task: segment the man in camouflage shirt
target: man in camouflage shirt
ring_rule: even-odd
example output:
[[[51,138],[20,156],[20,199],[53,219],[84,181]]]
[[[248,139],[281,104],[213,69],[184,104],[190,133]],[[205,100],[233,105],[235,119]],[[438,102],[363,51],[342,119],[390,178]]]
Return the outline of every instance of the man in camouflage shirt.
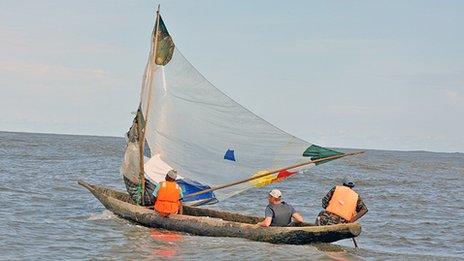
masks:
[[[325,209],[319,213],[316,219],[316,225],[329,225],[343,223],[349,223],[354,222],[360,218],[368,212],[367,207],[361,198],[352,188],[355,186],[353,182],[346,180],[345,179],[342,189],[347,189],[343,187],[348,187],[353,192],[347,192],[357,196],[357,200],[355,208],[355,212],[352,217],[352,218],[348,220],[338,215],[327,210],[330,204],[334,205],[338,203],[332,201],[333,196],[338,187],[342,186],[336,186],[331,189],[322,200],[322,207]],[[342,197],[338,196],[337,197],[336,201],[342,201],[343,197],[343,194]],[[343,205],[343,201],[342,203],[338,205]]]

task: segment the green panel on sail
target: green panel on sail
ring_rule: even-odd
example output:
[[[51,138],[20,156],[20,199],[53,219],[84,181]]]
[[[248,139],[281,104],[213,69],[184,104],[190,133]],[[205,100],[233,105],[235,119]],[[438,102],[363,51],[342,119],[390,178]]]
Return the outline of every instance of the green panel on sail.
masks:
[[[317,159],[329,157],[343,154],[345,154],[340,152],[315,145],[312,145],[306,149],[303,154],[304,157],[310,157],[312,161],[313,160],[317,160]],[[331,160],[326,160],[316,163],[316,165],[322,164],[327,162]]]

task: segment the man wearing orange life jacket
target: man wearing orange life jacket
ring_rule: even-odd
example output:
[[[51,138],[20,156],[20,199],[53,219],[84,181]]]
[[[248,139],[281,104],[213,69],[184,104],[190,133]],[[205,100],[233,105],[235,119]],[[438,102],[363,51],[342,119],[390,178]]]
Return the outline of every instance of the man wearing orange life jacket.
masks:
[[[343,223],[350,223],[354,222],[366,214],[368,211],[367,207],[361,198],[352,188],[355,186],[353,182],[345,180],[342,186],[336,186],[332,188],[322,200],[322,206],[325,210],[321,211],[316,219],[316,225],[329,225]]]
[[[165,181],[159,183],[155,189],[154,192],[155,201],[154,208],[159,214],[166,217],[172,214],[182,214],[182,204],[180,200],[183,197],[182,190],[178,184],[176,183],[177,173],[175,170],[171,170],[166,174]]]

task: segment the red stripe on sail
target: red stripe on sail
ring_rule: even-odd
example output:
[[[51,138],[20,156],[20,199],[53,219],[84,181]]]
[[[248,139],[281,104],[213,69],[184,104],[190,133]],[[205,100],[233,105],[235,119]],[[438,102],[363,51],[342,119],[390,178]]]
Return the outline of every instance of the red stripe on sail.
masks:
[[[279,173],[277,177],[277,179],[284,179],[296,173],[297,172],[292,172],[286,170],[279,172]]]

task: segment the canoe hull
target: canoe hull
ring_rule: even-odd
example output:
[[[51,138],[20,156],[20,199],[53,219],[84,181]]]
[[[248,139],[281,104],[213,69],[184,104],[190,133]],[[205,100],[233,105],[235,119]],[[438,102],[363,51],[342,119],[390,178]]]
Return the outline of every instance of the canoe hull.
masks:
[[[357,223],[332,225],[328,226],[315,226],[307,223],[299,227],[272,227],[264,228],[254,225],[263,219],[234,213],[214,210],[196,207],[186,206],[183,207],[184,215],[172,215],[168,217],[163,217],[159,215],[153,210],[133,204],[128,194],[104,187],[90,184],[80,181],[78,183],[86,188],[109,210],[121,217],[149,227],[160,228],[173,231],[178,231],[201,236],[222,237],[238,237],[258,241],[280,244],[297,244],[328,243],[337,241],[343,239],[356,237],[361,233],[361,226]]]

